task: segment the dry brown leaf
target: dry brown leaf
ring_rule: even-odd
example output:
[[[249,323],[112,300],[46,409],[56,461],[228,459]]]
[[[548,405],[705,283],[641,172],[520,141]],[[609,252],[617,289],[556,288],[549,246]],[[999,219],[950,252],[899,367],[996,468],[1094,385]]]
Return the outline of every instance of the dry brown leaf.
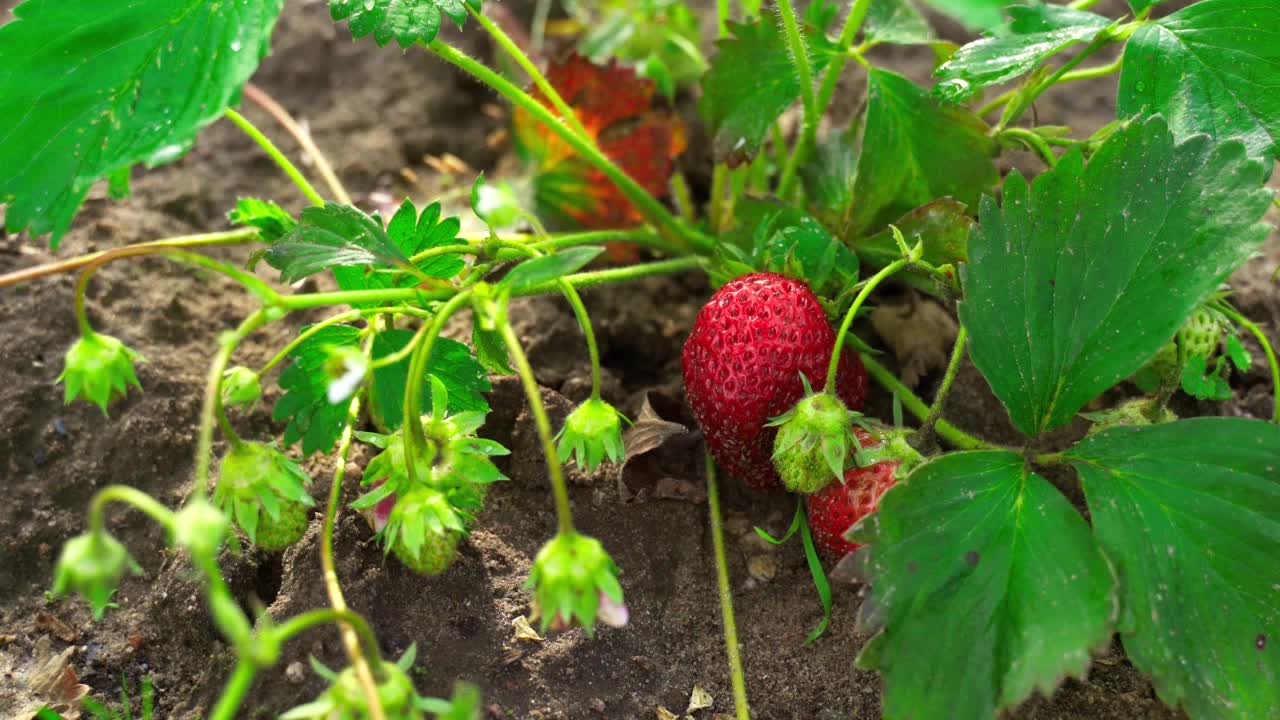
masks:
[[[922,377],[947,366],[959,326],[946,309],[933,300],[923,298],[912,291],[902,302],[882,304],[870,313],[870,320],[875,330],[897,358],[901,379],[908,388],[915,388]]]
[[[712,707],[715,702],[709,692],[699,684],[695,684],[692,690],[689,704],[685,714],[691,714],[700,710]]]

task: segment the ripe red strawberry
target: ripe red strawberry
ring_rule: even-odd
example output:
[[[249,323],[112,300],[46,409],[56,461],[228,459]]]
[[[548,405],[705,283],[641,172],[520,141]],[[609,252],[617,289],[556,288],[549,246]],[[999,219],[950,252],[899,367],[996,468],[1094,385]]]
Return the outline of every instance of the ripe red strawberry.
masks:
[[[757,490],[772,490],[781,486],[771,458],[777,428],[765,427],[770,418],[783,414],[805,395],[801,372],[818,388],[824,383],[835,334],[816,295],[802,282],[772,273],[755,273],[735,279],[718,290],[700,312],[683,350],[682,362],[685,388],[694,414],[702,428],[711,453],[722,468]],[[847,351],[841,355],[837,377],[837,393],[851,411],[861,408],[867,392],[867,374],[856,354]]]
[[[882,495],[896,483],[895,475],[901,463],[896,460],[886,460],[863,467],[853,467],[845,471],[844,482],[833,481],[820,491],[805,497],[809,526],[818,549],[829,558],[838,559],[861,546],[857,543],[852,543],[844,539],[844,534],[858,521],[875,511]],[[864,450],[878,446],[878,441],[863,430],[854,430]]]

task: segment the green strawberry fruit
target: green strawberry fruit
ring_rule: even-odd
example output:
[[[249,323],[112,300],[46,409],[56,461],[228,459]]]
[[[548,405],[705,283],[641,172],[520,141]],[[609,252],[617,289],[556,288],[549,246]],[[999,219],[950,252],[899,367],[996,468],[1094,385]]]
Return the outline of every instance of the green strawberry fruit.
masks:
[[[849,410],[838,397],[825,393],[813,393],[806,378],[802,375],[806,396],[784,414],[771,420],[768,426],[779,428],[774,444],[772,459],[779,476],[788,491],[808,494],[817,492],[834,479],[839,480],[844,475],[846,460],[857,446],[852,430],[858,416]]]
[[[1201,306],[1192,314],[1179,330],[1178,341],[1186,358],[1203,358],[1207,360],[1215,356],[1224,334],[1224,328],[1218,314],[1205,306]]]
[[[126,394],[130,385],[142,390],[134,369],[134,361],[145,362],[145,358],[112,336],[86,331],[68,351],[65,357],[65,366],[57,381],[65,384],[65,402],[69,403],[78,398],[83,398],[99,406],[106,416],[108,403]]]
[[[300,466],[274,447],[258,442],[237,441],[222,459],[214,495],[215,504],[232,517],[253,544],[267,550],[280,550],[298,541],[305,532],[308,524],[309,509],[315,502],[305,490],[311,479]]]
[[[440,574],[449,567],[456,555],[457,544],[465,532],[464,517],[456,510],[446,493],[431,487],[419,486],[400,496],[391,510],[382,535],[384,546],[414,572],[427,576]]]

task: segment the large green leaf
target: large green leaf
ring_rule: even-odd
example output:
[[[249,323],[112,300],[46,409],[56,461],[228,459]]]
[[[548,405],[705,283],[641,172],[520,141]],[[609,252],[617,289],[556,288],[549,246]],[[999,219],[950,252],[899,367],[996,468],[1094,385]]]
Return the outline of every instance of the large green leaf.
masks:
[[[385,46],[393,39],[400,45],[407,48],[417,42],[429,43],[434,40],[440,28],[442,14],[461,27],[467,16],[468,6],[479,11],[482,0],[330,0],[330,12],[334,21],[347,19],[350,32],[355,39],[372,34],[378,46]]]
[[[133,0],[129,2],[100,2],[96,0],[30,0],[13,9],[16,20],[0,27],[0,203],[6,203],[5,224],[9,232],[51,233],[55,248],[93,183],[109,175],[123,179],[131,165],[141,162],[156,166],[184,153],[202,127],[220,117],[268,50],[270,34],[283,0]]]
[[[306,455],[316,451],[329,452],[345,428],[348,406],[345,402],[335,404],[328,401],[327,390],[332,378],[327,366],[334,348],[344,348],[358,351],[360,330],[352,326],[339,324],[323,328],[310,337],[288,354],[292,363],[281,372],[278,382],[284,393],[273,407],[273,420],[288,421],[283,437],[286,445],[301,441],[303,451]]]
[[[1066,454],[1081,475],[1097,539],[1114,564],[1121,581],[1121,632],[1127,655],[1140,668],[1154,677],[1160,697],[1171,705],[1182,704],[1192,717],[1204,720],[1280,718],[1280,427],[1260,421],[1234,418],[1200,418],[1153,426],[1114,429],[1086,439]]]
[[[1280,139],[1280,0],[1204,0],[1136,31],[1126,46],[1116,113],[1123,119],[1144,111],[1164,114],[1178,138],[1203,131],[1217,138],[1241,136],[1253,155],[1273,154]]]
[[[1270,227],[1260,221],[1272,195],[1261,186],[1264,169],[1237,140],[1217,145],[1201,134],[1176,145],[1163,120],[1157,117],[1122,128],[1103,144],[1086,167],[1078,150],[1065,155],[1056,168],[1037,177],[1030,187],[1019,173],[1010,173],[1003,186],[1003,208],[987,197],[969,243],[970,262],[963,270],[965,297],[958,311],[969,331],[971,356],[1009,411],[1014,424],[1029,436],[1067,423],[1083,405],[1142,366],[1169,339],[1192,310],[1265,241]]]
[[[702,81],[703,94],[699,108],[711,131],[715,158],[736,165],[756,156],[770,125],[800,97],[800,84],[790,57],[790,51],[778,20],[772,13],[759,20],[748,24],[729,23],[733,38],[717,41],[718,51]],[[812,69],[816,76],[827,65],[834,46],[822,33],[810,31],[806,33]]]
[[[1079,513],[1049,482],[1027,470],[1022,457],[1009,451],[950,453],[924,465],[883,497],[878,512],[855,527],[855,539],[870,544],[871,594],[861,616],[884,628],[865,647],[858,660],[860,666],[879,670],[884,678],[883,714],[889,719],[937,720],[992,718],[999,709],[1017,704],[1037,689],[1049,694],[1066,675],[1082,676],[1090,661],[1090,651],[1108,643],[1116,610],[1113,574]]]
[[[472,355],[470,349],[462,343],[446,338],[436,338],[427,365],[427,375],[417,380],[423,394],[423,407],[430,407],[431,375],[440,380],[447,391],[449,413],[468,411],[488,412],[489,406],[484,396],[491,388],[485,369]],[[372,413],[382,427],[388,430],[394,430],[402,425],[405,391],[409,378],[409,356],[399,362],[375,369],[373,373],[370,408]],[[406,347],[416,333],[403,329],[391,329],[379,333],[375,336],[372,347],[373,358],[379,359],[399,351]]]
[[[942,81],[937,88],[951,97],[966,97],[988,86],[1007,82],[1032,70],[1046,59],[1080,42],[1091,39],[1111,23],[1107,18],[1087,12],[1035,2],[1029,5],[1015,5],[1008,8],[1011,19],[1008,32],[974,41],[961,47],[948,61],[937,69],[935,75]]]
[[[857,172],[852,226],[855,232],[878,229],[916,207],[945,196],[951,196],[967,205],[975,204],[983,192],[996,185],[999,175],[992,161],[996,149],[984,123],[967,110],[938,102],[926,91],[902,76],[877,68],[868,73],[867,108]]]

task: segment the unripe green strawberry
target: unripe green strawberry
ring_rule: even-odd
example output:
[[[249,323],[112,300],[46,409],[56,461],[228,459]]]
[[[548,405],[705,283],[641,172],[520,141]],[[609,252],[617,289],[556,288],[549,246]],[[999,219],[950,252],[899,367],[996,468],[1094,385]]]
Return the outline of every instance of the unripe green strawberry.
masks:
[[[316,700],[291,709],[280,716],[280,720],[364,720],[369,717],[369,709],[363,686],[354,669],[349,667],[338,674],[312,660],[313,668],[331,684]],[[408,674],[416,656],[416,647],[412,644],[398,662],[383,661],[380,665],[377,681],[377,696],[385,718],[389,720],[422,720],[425,716],[422,710],[431,705],[433,701],[420,698]]]
[[[611,405],[600,398],[592,397],[569,414],[557,438],[557,452],[562,463],[568,462],[576,456],[578,465],[589,472],[593,471],[606,459],[612,462],[621,462],[624,456],[624,448],[621,434],[622,414]]]
[[[436,575],[447,569],[456,555],[456,547],[465,530],[462,517],[456,512],[447,495],[442,491],[426,486],[418,486],[398,498],[390,512],[386,526],[382,533],[384,546],[414,572],[425,575]]]
[[[1141,397],[1129,400],[1112,409],[1083,415],[1093,423],[1087,434],[1092,435],[1114,427],[1123,426],[1143,426],[1176,421],[1178,417],[1162,403],[1158,403],[1152,398]]]
[[[833,480],[840,480],[844,474],[846,459],[857,446],[852,432],[855,416],[838,397],[825,393],[813,393],[806,379],[802,377],[807,395],[784,414],[772,420],[768,425],[778,427],[772,459],[779,476],[788,491],[807,494],[817,492]]]
[[[305,490],[311,479],[303,469],[277,449],[262,443],[238,440],[221,460],[218,480],[214,495],[215,503],[235,521],[252,543],[267,550],[280,550],[298,541],[305,532],[308,524],[309,509],[315,502]]]
[[[1200,306],[1184,323],[1178,334],[1178,341],[1186,358],[1203,358],[1208,360],[1216,354],[1224,333],[1223,324],[1216,313],[1205,306]]]

